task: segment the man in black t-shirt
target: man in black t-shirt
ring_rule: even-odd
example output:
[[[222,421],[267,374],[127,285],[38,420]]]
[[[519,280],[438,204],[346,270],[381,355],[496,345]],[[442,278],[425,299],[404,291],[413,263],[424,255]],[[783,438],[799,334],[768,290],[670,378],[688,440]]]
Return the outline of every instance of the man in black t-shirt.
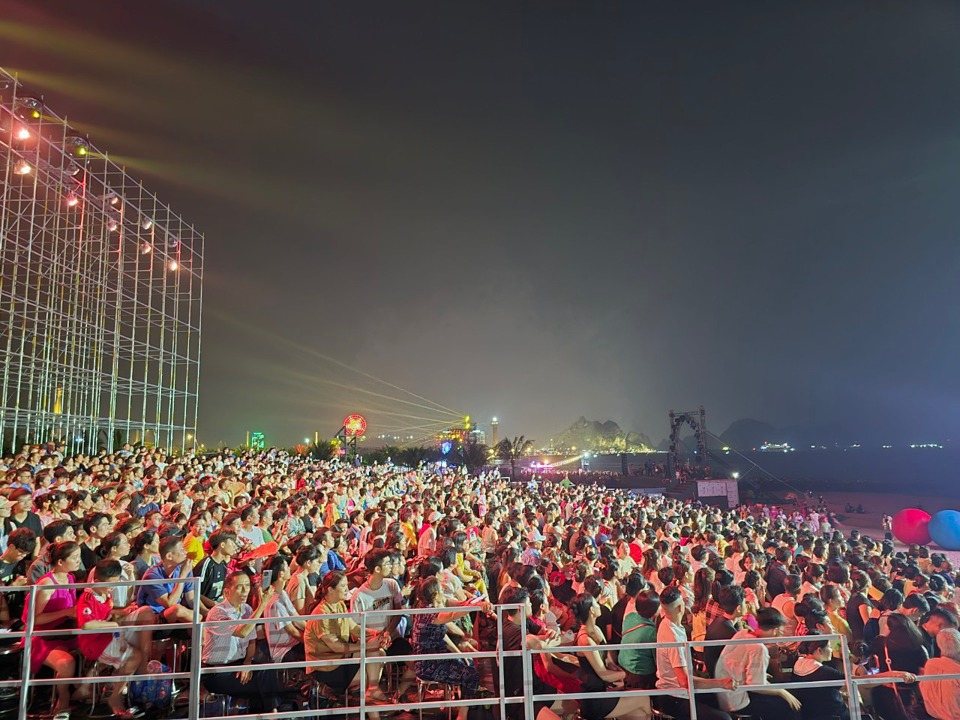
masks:
[[[527,647],[534,648],[556,647],[560,642],[560,635],[554,631],[544,630],[538,634],[538,627],[530,620],[532,608],[528,591],[520,587],[505,588],[501,601],[505,605],[524,605],[527,620],[526,633]],[[503,610],[503,628],[502,647],[503,651],[513,651],[522,649],[524,634],[521,624],[521,615],[519,607]],[[504,657],[504,694],[509,697],[524,697],[522,657]],[[556,693],[556,689],[545,684],[538,676],[533,675],[533,691],[535,695]],[[507,705],[507,715],[511,720],[524,717],[524,705],[520,703]],[[534,703],[534,718],[542,708],[548,707],[552,704],[546,701]]]
[[[194,569],[194,576],[200,578],[200,596],[202,613],[205,615],[208,610],[223,600],[223,591],[229,561],[238,551],[237,537],[234,533],[223,531],[217,531],[209,539],[211,554],[202,560]]]
[[[82,570],[89,571],[102,559],[98,553],[98,549],[101,542],[111,531],[111,524],[110,517],[103,513],[95,512],[88,515],[83,521],[83,527],[88,537],[81,545],[81,556]]]
[[[22,487],[14,489],[7,497],[13,505],[10,516],[4,522],[4,534],[9,535],[14,530],[21,527],[26,527],[33,531],[35,539],[35,547],[31,555],[35,556],[39,550],[40,539],[43,529],[42,523],[38,515],[32,511],[33,503],[32,492],[27,488]]]
[[[744,589],[738,585],[728,585],[719,587],[717,601],[723,613],[708,628],[704,639],[708,641],[725,640],[732,638],[740,628],[739,620],[742,616],[745,599]],[[704,649],[704,658],[709,677],[713,678],[716,666],[724,647],[723,645],[706,645]]]
[[[17,528],[9,535],[7,548],[0,556],[0,584],[7,587],[16,586],[24,586],[29,584],[26,578],[27,562],[35,544],[35,538],[30,528]],[[19,625],[25,602],[25,592],[12,592],[10,593],[0,593],[0,622],[6,627],[10,627],[13,623]]]
[[[766,578],[768,599],[771,600],[785,591],[784,586],[784,581],[789,573],[789,565],[792,559],[792,554],[789,548],[781,546],[776,548],[774,553],[775,558],[768,568]]]

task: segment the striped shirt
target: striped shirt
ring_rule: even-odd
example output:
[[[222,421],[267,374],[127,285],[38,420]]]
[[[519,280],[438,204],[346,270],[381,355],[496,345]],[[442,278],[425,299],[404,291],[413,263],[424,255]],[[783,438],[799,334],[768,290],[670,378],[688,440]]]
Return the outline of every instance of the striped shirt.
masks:
[[[247,638],[236,637],[234,633],[240,623],[232,625],[209,626],[204,628],[202,656],[203,664],[210,666],[221,666],[240,662],[245,658],[248,645],[256,639],[256,635],[253,631]],[[226,600],[214,606],[205,617],[208,622],[229,620],[240,621],[250,618],[253,613],[251,606],[244,603],[239,610]]]

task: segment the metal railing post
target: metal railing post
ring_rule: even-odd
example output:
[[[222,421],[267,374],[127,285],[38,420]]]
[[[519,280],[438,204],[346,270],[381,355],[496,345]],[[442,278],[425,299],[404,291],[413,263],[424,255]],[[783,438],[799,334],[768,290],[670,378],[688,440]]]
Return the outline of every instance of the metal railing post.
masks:
[[[194,587],[194,603],[191,633],[192,637],[192,649],[189,685],[189,703],[188,716],[189,720],[198,720],[200,716],[200,701],[201,675],[200,670],[202,662],[203,636],[203,627],[200,610],[201,598],[199,583],[201,579],[196,579]]]
[[[19,718],[26,718],[28,709],[28,690],[31,677],[32,635],[35,629],[36,585],[29,593],[27,604],[28,611],[23,642],[22,672],[19,705]],[[56,692],[55,686],[52,692]]]
[[[506,691],[504,677],[504,663],[502,635],[498,630],[499,639],[497,645],[497,656],[499,683],[499,692],[500,720],[506,720]],[[503,621],[503,607],[497,604],[496,609],[497,627],[501,629]]]
[[[527,635],[526,631],[527,621],[525,606],[521,606],[520,611],[521,641],[524,695],[524,717],[530,720],[534,720],[534,709],[533,696],[534,692],[533,683],[532,658],[527,642]],[[498,642],[502,645],[503,639],[502,615],[498,624]]]
[[[359,700],[360,720],[365,720],[366,714],[366,705],[367,673],[366,662],[367,656],[366,652],[367,640],[366,629],[367,613],[360,613],[360,660],[361,664],[360,671],[360,698]]]
[[[690,720],[697,720],[697,707],[694,680],[694,670],[692,654],[692,647],[690,642],[686,642],[683,648],[684,654],[684,661],[687,673],[687,689],[689,694],[690,716]],[[653,698],[650,698],[651,704],[653,703]]]
[[[860,718],[860,706],[859,687],[853,681],[852,661],[850,655],[848,646],[845,635],[840,637],[843,668],[848,696],[848,710],[851,718]]]

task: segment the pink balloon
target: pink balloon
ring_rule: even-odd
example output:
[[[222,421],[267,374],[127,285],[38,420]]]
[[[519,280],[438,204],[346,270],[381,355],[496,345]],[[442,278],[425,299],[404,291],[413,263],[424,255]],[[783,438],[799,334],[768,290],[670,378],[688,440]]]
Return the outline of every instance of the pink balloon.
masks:
[[[911,508],[899,511],[893,518],[892,527],[895,537],[905,544],[913,544],[924,545],[930,542],[931,538],[928,526],[931,520],[931,515],[923,510]]]

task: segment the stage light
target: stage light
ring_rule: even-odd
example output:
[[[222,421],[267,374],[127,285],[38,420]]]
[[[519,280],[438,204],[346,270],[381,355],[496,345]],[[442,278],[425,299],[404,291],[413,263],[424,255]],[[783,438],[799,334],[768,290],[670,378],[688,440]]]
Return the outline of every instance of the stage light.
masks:
[[[21,128],[17,131],[16,136],[18,140],[26,140],[30,139],[31,135],[30,131],[26,128]]]
[[[27,175],[31,173],[33,169],[31,165],[27,161],[21,160],[23,161],[19,161],[15,167],[15,173],[19,175]]]
[[[170,261],[169,265],[168,266],[169,270],[174,271],[178,270],[179,266],[177,262],[175,261]]]
[[[70,194],[67,198],[66,203],[68,207],[75,207],[80,202],[76,195]]]
[[[145,255],[151,253],[153,248],[151,244],[147,242],[141,243],[141,254]]]
[[[105,200],[111,205],[116,205],[119,201],[119,197],[115,192],[111,191],[105,195]]]
[[[88,154],[89,148],[89,143],[85,138],[74,135],[65,138],[64,142],[65,150],[70,154],[79,157],[84,157]]]
[[[108,229],[111,233],[119,229],[119,225],[116,221],[112,220],[111,219],[108,223]]]
[[[143,230],[149,230],[153,225],[152,219],[146,217],[142,220],[141,226]]]
[[[15,114],[22,119],[26,120],[31,119],[35,120],[41,118],[43,106],[42,102],[36,98],[28,97],[22,97],[17,100],[15,107]]]

